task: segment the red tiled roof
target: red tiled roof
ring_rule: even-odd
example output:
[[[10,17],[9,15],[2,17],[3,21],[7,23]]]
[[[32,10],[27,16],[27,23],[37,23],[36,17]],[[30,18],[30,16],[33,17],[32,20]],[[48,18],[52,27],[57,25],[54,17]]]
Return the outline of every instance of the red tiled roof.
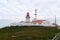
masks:
[[[42,22],[47,20],[34,20],[31,22]]]

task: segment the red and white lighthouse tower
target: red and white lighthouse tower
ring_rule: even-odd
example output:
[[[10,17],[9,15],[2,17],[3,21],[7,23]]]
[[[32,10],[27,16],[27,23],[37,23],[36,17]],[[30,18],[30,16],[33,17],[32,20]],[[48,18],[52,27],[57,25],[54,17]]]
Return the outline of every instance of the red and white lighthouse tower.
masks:
[[[30,17],[29,12],[27,12],[26,19],[26,23],[30,23]]]

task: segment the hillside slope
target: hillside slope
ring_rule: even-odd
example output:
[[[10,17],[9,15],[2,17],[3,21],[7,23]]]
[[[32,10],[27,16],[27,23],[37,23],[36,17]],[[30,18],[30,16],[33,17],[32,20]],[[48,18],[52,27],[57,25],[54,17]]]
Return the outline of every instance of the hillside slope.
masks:
[[[12,27],[7,27],[0,29],[0,40],[49,40],[53,38],[59,31],[60,33],[60,30],[56,29],[58,28],[53,27],[49,27],[37,26],[10,26]]]

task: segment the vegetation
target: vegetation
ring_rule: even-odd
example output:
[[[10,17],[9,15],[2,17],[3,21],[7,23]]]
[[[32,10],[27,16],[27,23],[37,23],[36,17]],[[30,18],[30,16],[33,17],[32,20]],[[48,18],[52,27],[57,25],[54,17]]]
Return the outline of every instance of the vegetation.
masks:
[[[0,40],[51,40],[59,31],[60,33],[60,30],[55,27],[49,27],[37,26],[9,26],[11,27],[7,27],[0,29]]]

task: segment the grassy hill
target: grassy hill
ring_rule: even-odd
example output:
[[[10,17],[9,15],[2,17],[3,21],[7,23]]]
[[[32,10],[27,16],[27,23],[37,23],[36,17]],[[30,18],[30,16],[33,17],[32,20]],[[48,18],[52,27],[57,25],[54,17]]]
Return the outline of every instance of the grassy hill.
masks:
[[[7,27],[0,29],[0,40],[50,40],[59,32],[60,32],[60,30],[59,30],[55,27],[49,27],[37,26],[9,26],[11,27]]]

